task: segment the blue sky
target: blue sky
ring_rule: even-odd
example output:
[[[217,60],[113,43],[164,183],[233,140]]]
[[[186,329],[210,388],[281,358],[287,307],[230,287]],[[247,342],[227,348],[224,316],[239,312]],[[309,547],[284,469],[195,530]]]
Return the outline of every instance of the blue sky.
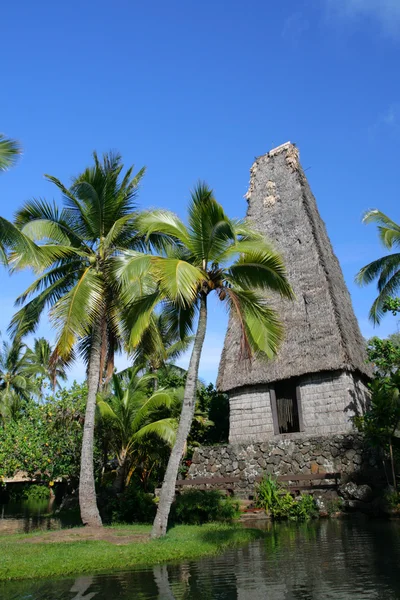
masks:
[[[0,177],[1,215],[11,219],[16,208],[30,197],[58,198],[55,190],[42,176],[47,172],[67,182],[90,162],[92,151],[118,150],[127,165],[148,166],[140,195],[140,206],[165,206],[184,216],[190,187],[200,178],[207,180],[230,215],[244,216],[250,167],[255,157],[288,140],[298,144],[305,169],[350,290],[363,334],[369,337],[374,331],[367,317],[375,292],[373,288],[359,289],[352,283],[359,268],[382,253],[374,227],[360,224],[365,209],[378,207],[398,221],[398,148],[400,137],[400,84],[398,67],[400,46],[400,2],[396,0],[287,0],[283,2],[221,0],[150,2],[92,0],[61,2],[23,0],[2,5],[1,131],[21,141],[25,154],[16,168]],[[226,323],[226,314],[213,305],[200,375],[207,381],[215,379]],[[14,298],[31,280],[29,273],[10,278],[3,269],[0,273],[0,331],[5,332],[13,311]],[[374,333],[384,336],[396,329],[396,320],[388,316]],[[82,378],[85,370],[77,363],[70,376]],[[43,322],[38,334],[53,336],[47,322]]]

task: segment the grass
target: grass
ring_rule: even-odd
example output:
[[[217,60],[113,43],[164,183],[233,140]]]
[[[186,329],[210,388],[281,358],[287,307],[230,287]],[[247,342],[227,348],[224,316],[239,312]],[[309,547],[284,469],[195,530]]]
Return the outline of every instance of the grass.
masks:
[[[165,538],[158,540],[132,542],[123,545],[102,541],[76,541],[44,543],[35,540],[42,532],[25,535],[17,534],[0,536],[0,581],[23,579],[35,579],[131,568],[137,566],[149,566],[164,562],[185,560],[214,555],[229,547],[246,543],[264,536],[263,532],[251,529],[245,529],[238,525],[208,524],[200,526],[179,525],[171,529]],[[150,526],[133,526],[111,527],[114,535],[141,535],[150,533]]]

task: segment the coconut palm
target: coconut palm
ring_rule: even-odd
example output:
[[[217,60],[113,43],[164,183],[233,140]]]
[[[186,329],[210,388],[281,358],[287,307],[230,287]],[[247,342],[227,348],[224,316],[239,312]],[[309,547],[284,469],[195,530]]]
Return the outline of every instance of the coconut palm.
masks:
[[[51,388],[54,394],[57,387],[60,387],[59,381],[66,381],[67,378],[65,366],[60,357],[58,360],[53,357],[53,349],[50,343],[43,337],[34,339],[33,349],[28,348],[26,354],[27,368],[38,381],[40,385],[41,394],[42,396],[42,387],[46,380],[50,383]]]
[[[293,298],[293,293],[286,277],[286,272],[281,258],[262,237],[247,223],[229,219],[206,184],[199,184],[191,194],[187,227],[174,213],[163,210],[144,212],[139,219],[138,226],[141,232],[149,238],[154,235],[165,240],[164,249],[159,255],[151,256],[139,253],[123,257],[116,261],[116,272],[121,281],[127,283],[139,273],[150,273],[153,277],[156,287],[151,293],[145,294],[126,311],[126,318],[129,329],[131,346],[135,347],[140,341],[143,331],[147,327],[155,306],[162,303],[170,328],[179,333],[181,340],[193,330],[196,313],[198,317],[196,332],[187,375],[184,398],[176,442],[171,453],[162,488],[159,505],[152,532],[153,537],[160,537],[166,533],[169,513],[175,490],[175,482],[195,410],[199,364],[206,331],[208,295],[212,293],[225,305],[241,325],[243,357],[250,357],[253,352],[270,357],[275,355],[283,334],[278,315],[269,307],[265,297],[266,292],[276,292],[286,298]]]
[[[16,141],[9,138],[2,134],[0,134],[0,172],[5,171],[12,167],[15,163],[22,151],[20,145]]]
[[[26,346],[19,339],[11,343],[3,341],[2,348],[0,352],[0,420],[4,422],[9,419],[15,419],[17,418],[24,403],[28,402],[32,396],[38,394],[38,387],[35,379],[30,372],[27,357]]]
[[[17,214],[15,223],[25,237],[40,244],[39,278],[16,300],[21,307],[13,318],[10,328],[11,333],[19,338],[35,330],[44,311],[49,308],[50,318],[58,333],[53,356],[53,364],[71,361],[76,347],[86,361],[88,392],[82,447],[79,489],[80,510],[83,523],[92,526],[101,526],[101,521],[96,502],[93,461],[93,443],[97,392],[103,381],[111,376],[114,370],[114,355],[121,345],[120,314],[121,287],[110,270],[111,261],[117,255],[135,246],[135,199],[144,168],[133,177],[133,166],[122,176],[123,166],[120,155],[104,155],[102,162],[94,152],[94,164],[73,180],[69,189],[53,176],[46,176],[62,193],[64,207],[60,210],[56,204],[40,200],[29,201]],[[8,257],[12,270],[31,267],[31,254],[18,248]],[[123,299],[137,291],[132,285]]]
[[[148,441],[153,442],[153,446],[159,445],[160,440],[169,446],[174,442],[177,428],[177,421],[173,418],[160,418],[160,411],[169,411],[174,401],[173,397],[166,391],[160,390],[149,397],[148,390],[149,382],[152,377],[148,375],[138,376],[138,369],[132,369],[128,380],[117,375],[113,375],[111,393],[100,395],[97,404],[102,423],[109,432],[110,436],[110,445],[117,458],[118,466],[113,486],[115,492],[121,492],[127,479],[132,473],[142,455],[142,446]]]
[[[378,324],[385,311],[384,308],[387,301],[400,290],[400,252],[395,252],[384,256],[370,263],[362,268],[356,276],[356,281],[361,285],[366,285],[377,279],[378,295],[373,304],[370,310],[370,319],[374,322]],[[400,226],[383,213],[375,209],[367,212],[363,219],[363,223],[376,223],[378,226],[378,232],[380,240],[385,248],[389,250],[400,248]]]
[[[142,365],[151,373],[157,373],[161,369],[165,369],[167,365],[181,356],[190,346],[193,341],[193,336],[186,335],[181,340],[178,333],[169,327],[168,316],[162,312],[158,313],[154,312],[150,320],[149,326],[145,331],[137,346],[134,348],[133,355],[134,364]],[[158,380],[156,376],[154,379],[154,389],[156,390],[158,386]]]

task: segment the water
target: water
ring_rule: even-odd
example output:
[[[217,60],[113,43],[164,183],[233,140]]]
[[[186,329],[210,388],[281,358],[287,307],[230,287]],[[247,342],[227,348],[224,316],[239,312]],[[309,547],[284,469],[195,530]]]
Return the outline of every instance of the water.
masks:
[[[52,530],[74,525],[79,524],[79,516],[74,514],[67,514],[59,515],[54,513],[56,506],[53,499],[49,500],[40,500],[20,502],[21,503],[10,502],[7,504],[0,505],[0,534],[9,533],[18,533],[23,532],[27,533],[36,530]]]
[[[267,538],[237,549],[233,549],[218,557],[116,573],[32,582],[13,582],[0,584],[0,599],[5,600],[144,600],[152,599],[175,600],[199,599],[204,600],[388,600],[400,599],[400,522],[364,521],[359,520],[343,521],[330,520],[300,525],[277,524],[270,529]]]

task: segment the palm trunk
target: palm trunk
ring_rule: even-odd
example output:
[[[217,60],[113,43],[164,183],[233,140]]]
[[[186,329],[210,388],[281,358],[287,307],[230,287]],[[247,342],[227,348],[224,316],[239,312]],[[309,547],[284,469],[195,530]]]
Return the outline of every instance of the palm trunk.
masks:
[[[157,538],[164,536],[167,530],[168,519],[175,492],[175,485],[180,464],[189,432],[192,424],[195,408],[199,365],[206,331],[207,315],[207,299],[206,294],[202,293],[200,301],[200,312],[198,325],[190,361],[188,370],[183,403],[177,435],[176,441],[171,453],[168,464],[162,487],[156,516],[153,525],[151,536]]]
[[[83,524],[92,527],[98,527],[102,526],[101,518],[97,507],[95,486],[93,456],[95,415],[96,405],[96,397],[100,378],[101,348],[101,329],[99,325],[94,325],[92,334],[93,338],[89,361],[87,382],[88,384],[88,393],[82,443],[80,476],[79,485],[79,500],[81,517]]]
[[[124,490],[126,474],[127,458],[127,453],[124,449],[119,456],[118,465],[116,472],[116,476],[113,485],[113,491],[116,493],[120,493]]]

